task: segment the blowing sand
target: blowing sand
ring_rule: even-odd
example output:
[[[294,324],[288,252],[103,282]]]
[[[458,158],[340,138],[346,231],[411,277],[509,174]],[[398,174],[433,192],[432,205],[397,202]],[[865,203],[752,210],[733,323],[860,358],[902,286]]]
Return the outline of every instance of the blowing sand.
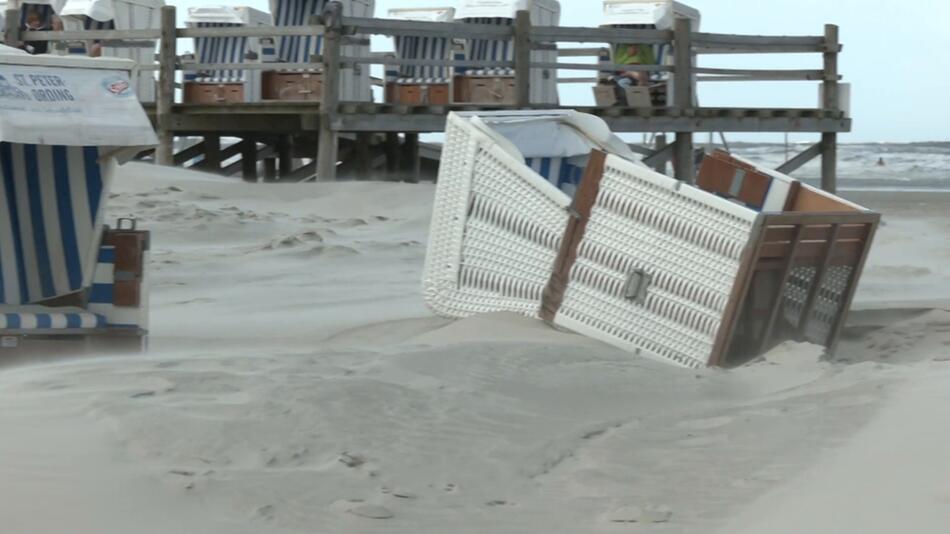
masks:
[[[452,323],[429,314],[418,291],[433,191],[428,185],[357,183],[287,186],[246,185],[219,178],[133,164],[125,168],[111,204],[111,216],[136,215],[153,233],[151,351],[146,355],[64,358],[51,362],[8,365],[0,370],[0,533],[501,533],[576,532],[739,533],[943,533],[950,522],[950,475],[944,451],[950,450],[950,313],[938,310],[950,301],[944,197],[861,198],[888,216],[858,299],[858,312],[836,363],[821,362],[821,349],[805,345],[782,345],[762,361],[735,371],[684,371],[639,358],[519,316],[499,314]]]

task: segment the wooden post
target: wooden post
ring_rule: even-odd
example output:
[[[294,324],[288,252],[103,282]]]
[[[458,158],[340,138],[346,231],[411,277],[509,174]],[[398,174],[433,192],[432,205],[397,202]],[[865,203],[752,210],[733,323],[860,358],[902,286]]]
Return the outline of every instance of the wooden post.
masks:
[[[20,13],[19,9],[8,9],[5,11],[4,30],[4,45],[16,48],[20,46]]]
[[[161,12],[161,40],[159,52],[159,76],[158,93],[156,105],[156,114],[159,145],[156,151],[156,163],[169,166],[174,165],[173,148],[174,138],[171,121],[175,96],[175,85],[177,54],[176,8],[172,6],[163,6]]]
[[[521,107],[530,107],[531,49],[531,22],[530,11],[521,10],[516,13],[514,46],[515,60],[515,72],[516,106]]]
[[[674,30],[674,42],[675,60],[673,82],[674,86],[673,105],[681,113],[685,114],[687,110],[693,108],[695,101],[695,90],[693,72],[693,57],[691,39],[691,20],[681,17],[676,19]],[[674,151],[674,170],[676,179],[692,184],[695,180],[695,165],[693,151],[693,136],[691,132],[676,132],[676,141]]]
[[[282,178],[289,177],[294,171],[293,166],[294,152],[293,145],[294,141],[292,135],[281,135],[277,144],[279,175]]]
[[[657,153],[658,153],[667,147],[668,143],[667,139],[666,134],[657,134],[655,141],[655,149]],[[666,159],[661,159],[656,165],[655,169],[657,173],[666,174],[667,168]]]
[[[220,136],[215,134],[209,134],[204,136],[204,158],[200,166],[203,171],[218,174],[221,172],[222,155],[221,151]]]
[[[258,152],[256,139],[244,139],[241,143],[240,151],[241,153],[241,159],[242,177],[245,182],[257,182],[257,154]]]
[[[372,134],[365,132],[360,132],[356,134],[356,143],[354,149],[355,165],[356,179],[361,180],[372,180],[372,149],[371,144],[372,138]]]
[[[339,134],[334,127],[340,99],[340,88],[342,25],[342,5],[335,1],[327,4],[323,14],[325,28],[323,52],[323,94],[320,106],[320,124],[317,161],[317,181],[335,181],[338,159]]]
[[[277,182],[277,159],[273,157],[269,157],[263,160],[264,166],[263,164],[264,175],[263,177],[265,182]]]
[[[399,134],[395,132],[387,132],[384,148],[386,159],[386,167],[387,181],[397,181],[396,176],[400,168],[400,159],[399,151],[400,145]]]
[[[405,181],[411,183],[418,183],[420,179],[421,167],[419,137],[419,133],[406,133],[404,149],[406,156],[404,160],[406,167],[406,176]]]
[[[841,109],[840,103],[838,77],[839,77],[838,56],[840,51],[839,28],[835,25],[825,25],[824,71],[822,109],[837,111]],[[834,194],[837,189],[837,155],[838,147],[837,134],[833,132],[823,132],[822,137],[822,168],[821,185],[823,190]]]

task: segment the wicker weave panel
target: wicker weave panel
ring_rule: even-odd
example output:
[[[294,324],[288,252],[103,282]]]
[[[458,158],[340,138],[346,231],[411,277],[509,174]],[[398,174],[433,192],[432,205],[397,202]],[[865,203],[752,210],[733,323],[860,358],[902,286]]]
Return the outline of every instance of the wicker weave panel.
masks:
[[[749,241],[755,219],[754,212],[688,187],[679,187],[674,180],[622,159],[610,156],[597,200],[556,323],[586,335],[638,352],[689,367],[704,367],[707,363],[740,267],[741,254]],[[650,274],[652,282],[642,303],[627,299],[624,290],[630,275],[638,271]]]
[[[451,317],[465,317],[480,313],[499,311],[512,311],[535,316],[567,223],[569,198],[500,147],[488,136],[461,118],[451,115],[448,120],[423,282],[424,295],[429,306],[439,314]]]

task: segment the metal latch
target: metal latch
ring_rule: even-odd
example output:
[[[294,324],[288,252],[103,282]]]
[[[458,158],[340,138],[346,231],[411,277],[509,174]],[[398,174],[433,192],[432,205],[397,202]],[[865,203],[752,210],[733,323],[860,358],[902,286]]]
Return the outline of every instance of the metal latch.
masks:
[[[648,294],[648,290],[653,281],[653,276],[640,268],[629,275],[628,279],[624,288],[624,298],[641,305],[645,303]]]

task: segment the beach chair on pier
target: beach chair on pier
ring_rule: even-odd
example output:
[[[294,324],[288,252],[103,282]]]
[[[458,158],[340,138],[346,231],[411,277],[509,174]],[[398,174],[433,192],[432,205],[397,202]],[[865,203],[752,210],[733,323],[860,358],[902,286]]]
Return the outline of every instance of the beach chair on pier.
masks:
[[[15,0],[0,3],[0,7],[4,12],[4,18],[6,9],[19,9],[19,27],[21,31],[49,31],[54,29],[54,19],[61,8],[65,0],[37,0],[30,2],[19,2]],[[23,45],[24,50],[32,54],[41,54],[54,53],[56,48],[45,42],[30,42]]]
[[[161,27],[160,11],[165,4],[164,0],[64,0],[61,8],[57,11],[60,16],[67,31],[100,30],[156,30]],[[140,40],[130,41],[122,40],[103,42],[88,40],[69,44],[69,54],[88,55],[99,57],[131,59],[138,65],[154,65],[157,40]],[[148,103],[156,100],[156,83],[155,72],[150,69],[137,72],[133,81],[134,89],[140,101]]]
[[[312,63],[313,57],[323,53],[323,35],[308,36],[289,36],[277,37],[274,44],[274,56],[264,60],[274,62],[274,69],[263,72],[263,99],[268,100],[294,100],[317,101],[322,99],[324,81],[321,66],[318,62],[311,68],[280,68],[280,63],[295,64]],[[271,0],[270,5],[276,27],[299,26],[309,25],[313,17],[322,15],[329,0]],[[340,70],[340,101],[368,102],[373,100],[368,65],[345,65]],[[374,16],[375,0],[342,0],[343,16],[369,18]],[[341,55],[348,57],[369,58],[370,46],[362,44],[348,44],[341,47]]]
[[[601,27],[608,28],[654,30],[673,30],[675,18],[685,18],[690,19],[693,31],[698,31],[701,23],[701,13],[696,9],[673,0],[603,0],[603,20]],[[665,107],[668,103],[668,95],[672,94],[672,81],[668,72],[654,72],[649,74],[649,84],[623,88],[623,98],[618,97],[617,79],[621,74],[611,69],[607,69],[601,73],[600,80],[594,90],[597,106],[606,107],[617,105],[631,107]],[[662,66],[674,66],[673,48],[669,43],[657,45],[644,45],[646,53],[641,55],[652,58],[652,64]],[[616,65],[621,62],[621,48],[640,45],[634,43],[612,45],[601,59],[602,64]]]
[[[679,182],[640,164],[599,118],[570,111],[451,113],[448,119],[423,280],[423,292],[428,305],[440,315],[457,318],[502,311],[522,313],[637,354],[689,368],[741,365],[785,340],[807,341],[835,349],[880,218],[879,214],[723,152],[706,158],[696,187]],[[538,165],[539,158],[549,158],[548,165]]]
[[[456,20],[464,23],[512,26],[519,10],[530,11],[532,24],[538,26],[558,26],[560,19],[560,4],[555,0],[461,0],[455,14]],[[455,82],[455,102],[463,103],[515,105],[515,92],[514,69],[510,67],[497,68],[465,68],[457,70]],[[514,62],[514,40],[465,39],[464,52],[459,56],[467,61],[498,62]],[[552,69],[531,69],[530,100],[532,104],[558,104],[557,72]],[[557,50],[534,50],[531,54],[532,62],[557,63]]]
[[[402,65],[386,70],[393,73],[387,76],[385,93],[387,103],[404,104],[419,104],[446,105],[452,101],[452,68],[445,66]],[[413,36],[395,36],[395,56],[400,59],[449,61],[453,59],[453,40],[447,37]],[[455,8],[408,8],[390,9],[388,18],[400,20],[434,22],[450,22],[454,20]]]
[[[118,164],[157,142],[152,126],[133,91],[130,76],[135,64],[127,60],[78,58],[67,56],[32,56],[12,48],[0,47],[0,93],[6,101],[17,105],[0,108],[0,274],[0,347],[5,350],[52,340],[124,339],[141,340],[147,332],[147,279],[148,233],[137,229],[133,220],[124,220],[111,229],[105,225],[105,208]]]
[[[185,72],[183,98],[185,103],[222,104],[241,102],[257,102],[261,100],[261,70],[213,69]],[[263,57],[262,37],[199,37],[194,39],[195,52],[194,60],[201,65],[259,63]],[[228,28],[273,26],[270,14],[248,7],[215,6],[189,8],[186,26],[193,28]]]

